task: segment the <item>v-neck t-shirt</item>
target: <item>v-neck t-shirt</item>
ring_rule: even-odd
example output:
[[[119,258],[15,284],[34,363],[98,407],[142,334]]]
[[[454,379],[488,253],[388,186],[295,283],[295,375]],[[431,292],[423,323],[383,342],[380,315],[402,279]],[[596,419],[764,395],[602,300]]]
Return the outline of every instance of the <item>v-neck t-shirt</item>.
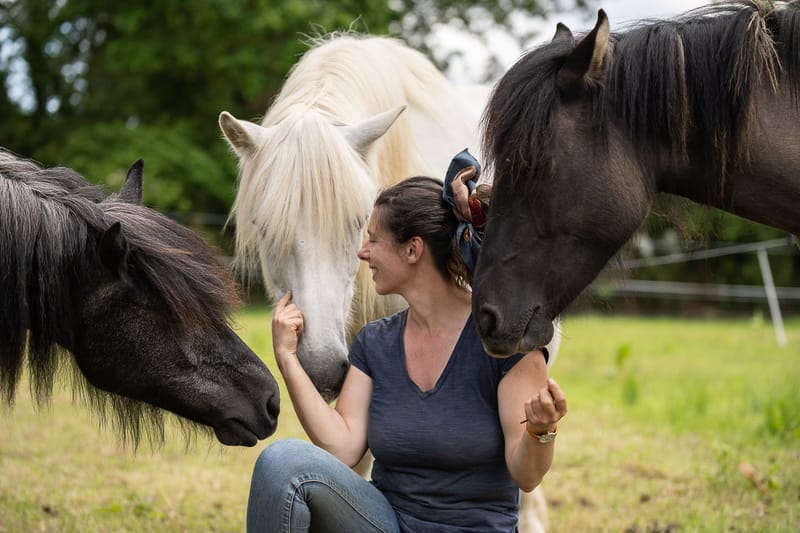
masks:
[[[407,373],[403,338],[408,309],[370,323],[357,334],[350,351],[351,364],[371,377],[373,389],[369,408],[368,445],[374,457],[372,480],[396,510],[402,531],[415,533],[514,532],[518,521],[519,490],[512,479],[505,463],[504,437],[498,414],[497,390],[500,380],[524,355],[520,354],[504,359],[491,358],[484,350],[471,317],[467,321],[440,377],[432,390],[422,392]]]

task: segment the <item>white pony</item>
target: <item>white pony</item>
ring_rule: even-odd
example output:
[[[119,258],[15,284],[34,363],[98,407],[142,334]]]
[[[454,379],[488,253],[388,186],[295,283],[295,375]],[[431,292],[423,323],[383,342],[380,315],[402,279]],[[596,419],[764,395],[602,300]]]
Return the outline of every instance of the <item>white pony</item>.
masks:
[[[219,125],[240,161],[240,181],[231,216],[235,219],[237,264],[247,269],[258,265],[267,288],[275,297],[291,289],[294,301],[304,312],[305,328],[298,354],[305,369],[326,398],[335,398],[347,367],[349,341],[366,322],[399,309],[403,302],[377,297],[367,267],[360,268],[356,253],[362,241],[362,231],[379,189],[418,173],[442,178],[452,156],[468,146],[474,155],[478,147],[478,121],[489,91],[470,101],[421,54],[392,39],[341,34],[318,43],[294,66],[281,91],[259,126],[222,111]]]
[[[393,39],[344,33],[318,40],[293,68],[282,89],[260,124],[239,120],[223,110],[218,120],[223,134],[240,160],[239,185],[231,216],[236,221],[236,266],[251,271],[259,266],[265,286],[274,298],[291,289],[294,302],[303,310],[305,326],[297,352],[302,365],[326,400],[336,398],[348,366],[348,347],[356,332],[366,323],[401,309],[406,303],[400,299],[377,296],[368,269],[356,259],[367,219],[379,189],[416,174],[442,178],[453,155],[467,147],[479,159],[479,120],[489,93],[489,87],[458,87],[450,84],[425,56]],[[533,515],[532,526],[520,531],[541,531],[541,520]]]

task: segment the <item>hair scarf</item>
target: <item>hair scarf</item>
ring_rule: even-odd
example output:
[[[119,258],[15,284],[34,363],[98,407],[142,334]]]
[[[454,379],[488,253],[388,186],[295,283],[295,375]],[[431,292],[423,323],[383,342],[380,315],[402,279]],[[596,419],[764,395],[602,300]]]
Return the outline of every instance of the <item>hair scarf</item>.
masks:
[[[469,153],[468,149],[464,149],[453,158],[447,170],[443,186],[442,199],[451,206],[456,214],[457,210],[453,195],[451,185],[455,179],[461,179],[462,172],[471,168],[475,170],[471,179],[464,181],[470,195],[476,189],[476,182],[480,175],[481,168],[479,162]],[[465,265],[470,273],[474,272],[481,246],[482,237],[480,232],[470,222],[461,220],[462,217],[458,217],[460,221],[456,234],[459,251]]]

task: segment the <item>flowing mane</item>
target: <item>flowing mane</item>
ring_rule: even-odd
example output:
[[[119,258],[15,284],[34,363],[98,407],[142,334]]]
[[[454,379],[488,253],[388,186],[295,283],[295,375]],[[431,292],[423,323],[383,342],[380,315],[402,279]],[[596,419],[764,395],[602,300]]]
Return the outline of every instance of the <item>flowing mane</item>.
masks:
[[[265,272],[287,263],[298,226],[303,221],[316,232],[316,242],[333,250],[355,250],[351,241],[352,228],[363,224],[379,188],[416,173],[443,174],[444,168],[433,168],[421,148],[424,143],[412,121],[422,119],[438,128],[450,128],[456,139],[465,135],[457,126],[468,122],[448,115],[459,102],[453,88],[423,55],[393,39],[340,33],[311,41],[312,48],[292,69],[280,93],[260,124],[269,130],[269,136],[255,145],[252,157],[240,160],[239,188],[231,214],[236,224],[236,265],[239,270],[253,272],[252,265],[259,265]],[[402,104],[409,105],[411,118],[401,117],[370,149],[366,170],[358,152],[354,152],[336,128],[356,123]],[[383,315],[386,309],[371,289],[368,270],[361,269],[356,286],[356,297],[349,320],[351,335],[367,321]],[[268,290],[276,291],[267,275]]]
[[[659,142],[671,147],[671,156],[686,159],[690,143],[701,142],[698,152],[706,154],[705,169],[723,180],[730,166],[748,161],[747,143],[754,126],[754,95],[759,88],[773,89],[782,82],[791,88],[795,103],[800,102],[800,5],[796,2],[739,2],[711,5],[690,11],[673,20],[645,20],[610,37],[606,60],[610,61],[606,77],[590,86],[591,127],[600,147],[607,144],[607,119],[612,113],[620,120],[638,149],[647,154]],[[495,169],[496,180],[511,176],[527,176],[552,166],[550,143],[553,131],[552,117],[558,110],[557,75],[579,40],[557,38],[528,54],[517,64],[515,73],[499,83],[484,116],[484,152],[488,166]]]
[[[366,222],[379,189],[414,175],[428,175],[442,179],[452,156],[467,147],[477,153],[480,116],[489,88],[453,86],[424,55],[393,38],[344,32],[310,40],[310,48],[291,70],[281,90],[259,124],[238,119],[224,110],[219,117],[220,128],[239,161],[238,188],[231,215],[236,227],[236,268],[247,275],[259,272],[268,293],[273,297],[291,289],[294,302],[304,310],[305,329],[298,348],[298,356],[320,392],[331,397],[337,394],[346,369],[349,343],[363,324],[398,310],[404,303],[401,298],[376,295],[368,267],[357,260],[357,251],[363,241]]]
[[[116,200],[116,195],[106,197],[101,188],[90,184],[69,167],[44,168],[0,149],[0,197],[4,203],[0,215],[0,287],[3,297],[0,303],[0,392],[5,403],[12,404],[25,361],[30,374],[32,392],[39,405],[48,398],[66,349],[61,344],[73,342],[81,328],[92,328],[93,324],[75,324],[75,295],[89,279],[97,276],[98,254],[96,242],[113,223],[119,222],[128,247],[126,256],[134,285],[146,287],[167,307],[176,329],[185,332],[197,328],[221,334],[227,327],[228,315],[239,303],[237,289],[229,272],[197,234],[156,212],[139,205]],[[116,395],[108,395],[90,386],[81,376],[81,370],[74,365],[73,384],[77,393],[105,418],[106,411],[113,413],[113,423],[126,439],[137,442],[144,431],[158,441],[163,435],[161,413],[156,407]]]
[[[378,186],[383,186],[408,176],[412,169],[427,166],[413,144],[414,140],[408,121],[399,121],[377,144],[375,151],[378,184],[373,176],[352,171],[360,166],[357,157],[332,125],[351,124],[404,102],[417,106],[435,120],[447,121],[432,94],[448,94],[444,79],[423,56],[391,39],[367,39],[357,34],[335,34],[312,42],[313,49],[293,68],[282,89],[261,123],[262,127],[274,127],[270,141],[257,146],[253,160],[242,163],[239,190],[232,212],[237,224],[237,257],[240,264],[252,264],[262,251],[266,263],[284,264],[299,220],[310,215],[330,223],[318,228],[321,240],[334,248],[346,247],[347,231],[371,207]],[[397,62],[410,72],[398,78]],[[300,147],[298,151],[277,149],[282,144]],[[270,177],[267,187],[257,178],[267,173]],[[258,220],[239,220],[257,212]]]

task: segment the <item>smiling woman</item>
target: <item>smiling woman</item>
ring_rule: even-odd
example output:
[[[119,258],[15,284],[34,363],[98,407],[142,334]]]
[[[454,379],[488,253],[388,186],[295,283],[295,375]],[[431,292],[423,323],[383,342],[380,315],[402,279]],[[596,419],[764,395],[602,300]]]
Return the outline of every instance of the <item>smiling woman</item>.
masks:
[[[450,83],[424,55],[394,39],[345,32],[320,38],[293,68],[282,89],[260,124],[237,119],[227,112],[220,113],[219,126],[240,162],[240,178],[232,215],[236,223],[236,263],[246,272],[260,272],[265,285],[275,300],[291,289],[294,302],[305,311],[305,328],[297,354],[317,389],[329,400],[336,398],[348,365],[348,347],[358,329],[368,321],[389,314],[404,305],[399,298],[377,296],[365,266],[359,264],[356,253],[364,236],[364,228],[378,189],[415,174],[442,175],[452,155],[466,146],[475,148],[478,143],[478,120],[489,88],[467,91]]]

